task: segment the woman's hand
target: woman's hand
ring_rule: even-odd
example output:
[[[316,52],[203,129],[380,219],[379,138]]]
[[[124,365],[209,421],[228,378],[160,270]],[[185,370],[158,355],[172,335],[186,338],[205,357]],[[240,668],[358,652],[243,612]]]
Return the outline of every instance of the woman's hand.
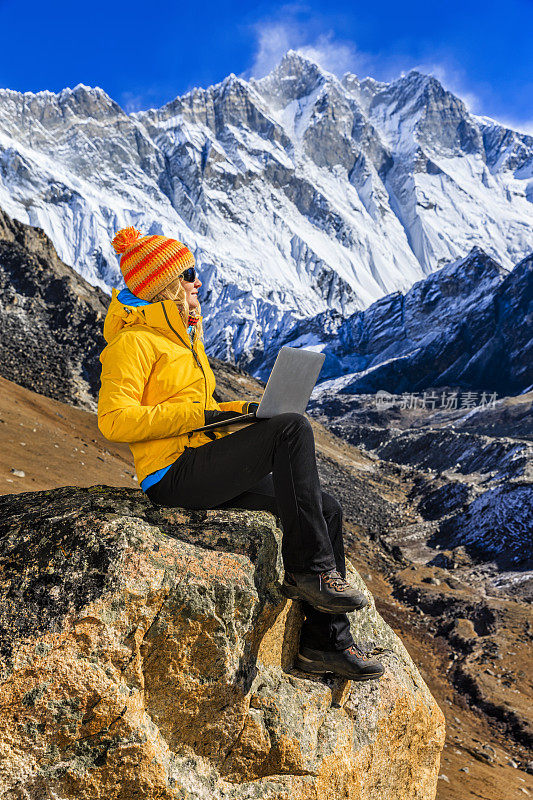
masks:
[[[220,422],[242,416],[242,414],[238,412],[232,411],[226,411],[226,412],[215,410],[204,410],[204,419],[205,417],[204,425],[210,424],[214,422]]]
[[[256,412],[260,404],[256,402],[248,402],[244,407],[243,412],[211,410],[204,410],[204,425],[210,424],[214,422],[220,422],[243,416],[243,414]]]

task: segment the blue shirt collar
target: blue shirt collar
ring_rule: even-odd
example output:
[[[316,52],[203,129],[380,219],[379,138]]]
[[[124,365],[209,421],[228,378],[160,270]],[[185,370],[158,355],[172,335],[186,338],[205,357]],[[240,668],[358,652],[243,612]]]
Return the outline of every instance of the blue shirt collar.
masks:
[[[118,301],[126,305],[135,306],[149,305],[149,302],[140,298],[135,295],[126,287],[119,292],[117,296]]]

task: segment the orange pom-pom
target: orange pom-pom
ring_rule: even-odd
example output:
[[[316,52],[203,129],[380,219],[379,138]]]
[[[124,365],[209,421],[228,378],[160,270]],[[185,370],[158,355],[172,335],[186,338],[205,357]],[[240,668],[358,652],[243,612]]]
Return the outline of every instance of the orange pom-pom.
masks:
[[[141,232],[133,227],[129,227],[119,230],[112,241],[112,244],[117,254],[121,254],[136,241],[142,236]]]

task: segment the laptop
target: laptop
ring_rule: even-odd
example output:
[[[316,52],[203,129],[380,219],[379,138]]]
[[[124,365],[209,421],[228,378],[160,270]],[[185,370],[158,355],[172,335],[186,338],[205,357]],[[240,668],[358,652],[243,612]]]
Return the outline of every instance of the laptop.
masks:
[[[192,432],[204,431],[236,424],[249,423],[261,418],[269,418],[280,413],[295,412],[303,414],[307,406],[312,392],[325,359],[326,354],[304,349],[284,346],[279,351],[266,385],[260,402],[257,411],[246,414],[239,414],[229,419],[219,422],[215,422],[196,428]]]

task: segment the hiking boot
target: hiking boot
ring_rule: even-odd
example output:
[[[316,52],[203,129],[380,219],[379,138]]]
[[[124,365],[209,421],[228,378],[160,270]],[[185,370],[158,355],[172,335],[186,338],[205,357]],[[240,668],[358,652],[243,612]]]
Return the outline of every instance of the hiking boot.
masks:
[[[361,649],[354,644],[343,651],[326,651],[312,649],[301,645],[294,666],[301,671],[313,674],[319,674],[332,673],[337,676],[357,681],[362,681],[380,678],[385,671],[383,666],[379,661],[372,659]]]
[[[286,572],[281,589],[282,594],[287,598],[304,600],[317,609],[327,613],[347,613],[364,607],[369,604],[366,596],[358,591],[342,577],[336,569],[319,573],[292,573]]]

